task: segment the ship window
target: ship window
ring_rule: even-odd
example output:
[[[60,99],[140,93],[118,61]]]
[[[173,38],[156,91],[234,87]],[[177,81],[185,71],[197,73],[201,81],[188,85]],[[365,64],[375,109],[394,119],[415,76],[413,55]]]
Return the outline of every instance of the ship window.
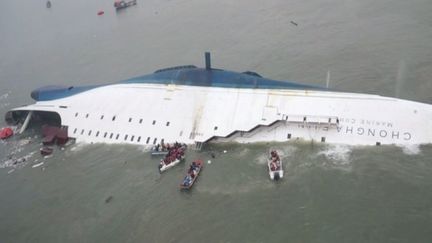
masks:
[[[131,139],[132,143],[134,140],[134,136],[132,136]]]
[[[166,124],[166,126],[169,126],[170,124],[169,120]]]
[[[326,138],[325,137],[321,137],[321,142],[325,142],[326,140]]]
[[[153,119],[152,125],[155,125],[156,123],[155,119],[154,121]]]
[[[108,133],[106,131],[104,134],[104,137],[105,139]]]
[[[90,117],[89,116],[89,114],[86,114],[86,118]]]
[[[129,122],[132,122],[132,118],[129,118]]]
[[[217,130],[219,128],[216,126],[215,125],[214,130]]]
[[[117,116],[113,116],[112,121],[115,121],[116,117]]]
[[[128,135],[125,135],[124,140],[126,141],[128,137]]]
[[[112,139],[114,134],[112,132],[110,135],[110,139]]]
[[[331,118],[329,118],[328,121],[328,123],[331,123]]]
[[[161,144],[165,143],[164,142],[164,139],[161,139]]]
[[[118,139],[120,135],[121,134],[117,134],[116,136],[116,140],[118,140]]]
[[[306,117],[303,117],[303,121],[306,122]]]
[[[141,124],[143,120],[144,119],[140,119],[139,122]]]
[[[75,117],[79,116],[78,115],[78,113],[75,113]]]
[[[156,144],[157,140],[157,138],[155,138],[153,142],[153,144]]]
[[[291,139],[291,134],[289,133],[288,132],[287,139]]]
[[[84,129],[82,129],[81,134],[82,136],[84,132]]]
[[[101,115],[100,119],[102,120],[104,117],[104,115]]]
[[[73,133],[75,134],[77,132],[77,128],[75,128]]]
[[[96,137],[98,137],[100,132],[98,131],[97,130]]]
[[[382,144],[380,142],[376,142],[376,146],[380,146]]]
[[[141,138],[141,136],[139,136],[137,140],[137,142],[140,142]]]
[[[88,133],[88,136],[90,136],[92,132],[91,129]]]
[[[150,137],[148,137],[146,141],[146,144],[148,144],[150,140]]]

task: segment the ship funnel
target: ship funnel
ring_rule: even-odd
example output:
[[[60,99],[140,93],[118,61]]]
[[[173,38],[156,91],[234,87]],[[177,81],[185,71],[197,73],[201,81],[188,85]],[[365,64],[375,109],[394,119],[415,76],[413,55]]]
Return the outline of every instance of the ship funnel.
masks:
[[[205,66],[207,70],[210,70],[211,68],[211,59],[210,52],[205,52]]]

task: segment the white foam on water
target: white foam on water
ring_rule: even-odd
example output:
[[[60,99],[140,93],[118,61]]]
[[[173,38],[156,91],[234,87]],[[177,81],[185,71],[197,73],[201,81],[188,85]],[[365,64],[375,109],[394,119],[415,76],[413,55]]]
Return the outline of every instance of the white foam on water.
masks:
[[[293,154],[298,150],[298,148],[293,146],[285,146],[280,149],[277,149],[278,152],[280,157],[285,158],[283,157],[288,157]]]
[[[12,155],[11,154],[10,158],[0,164],[0,168],[9,168],[7,167],[15,168],[19,168],[23,167],[28,163],[30,159],[36,152],[37,151],[35,151],[28,153],[28,154],[18,158]]]
[[[417,155],[421,153],[421,149],[419,145],[403,145],[405,146],[401,146],[401,148],[404,154],[409,155]]]
[[[239,156],[244,156],[250,152],[250,149],[246,148],[243,149],[239,152],[236,154]],[[224,151],[226,151],[225,149]]]
[[[3,101],[8,99],[6,98],[10,97],[9,96],[11,92],[12,91],[7,91],[7,92],[1,95],[0,96],[0,108],[4,108],[9,106],[11,104],[8,102]]]
[[[1,95],[0,96],[0,100],[7,99],[11,92],[12,91],[7,91],[7,92]]]
[[[147,153],[151,151],[151,147],[153,146],[143,145],[138,145],[137,147],[138,151],[145,153]]]
[[[351,161],[351,157],[352,147],[347,145],[329,145],[324,147],[326,149],[317,153],[317,157],[322,155],[326,157],[332,164],[337,165],[349,165]]]
[[[3,108],[5,108],[9,106],[11,104],[7,102],[2,102],[1,104],[0,102],[0,107]]]
[[[70,151],[74,152],[78,152],[82,150],[86,145],[89,145],[85,143],[76,143],[71,147]]]
[[[258,191],[268,190],[274,187],[274,183],[266,179],[261,179],[263,180],[256,180],[255,182],[247,184],[240,184],[242,185],[237,184],[234,186],[228,186],[218,187],[220,186],[212,187],[204,187],[202,186],[194,188],[202,193],[208,193],[214,195],[231,195],[246,194],[251,192]]]
[[[264,165],[267,164],[267,157],[268,157],[267,153],[264,153],[255,158],[255,160],[254,160],[256,164],[260,165]]]

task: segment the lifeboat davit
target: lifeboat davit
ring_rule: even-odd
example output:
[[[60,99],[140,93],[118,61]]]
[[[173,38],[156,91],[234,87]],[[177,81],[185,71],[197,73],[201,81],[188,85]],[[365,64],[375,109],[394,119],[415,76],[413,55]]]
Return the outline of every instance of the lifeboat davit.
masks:
[[[13,134],[13,130],[11,128],[7,127],[6,128],[2,128],[0,131],[0,139],[6,139],[12,136]]]

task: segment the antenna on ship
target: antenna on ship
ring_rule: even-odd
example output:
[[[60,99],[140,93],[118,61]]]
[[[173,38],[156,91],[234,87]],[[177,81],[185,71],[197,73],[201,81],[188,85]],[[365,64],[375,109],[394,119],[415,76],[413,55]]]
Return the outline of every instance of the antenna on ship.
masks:
[[[327,73],[326,84],[326,85],[327,90],[329,88],[330,80],[330,72],[328,69]]]
[[[205,64],[206,70],[211,70],[211,59],[210,52],[205,52]]]

